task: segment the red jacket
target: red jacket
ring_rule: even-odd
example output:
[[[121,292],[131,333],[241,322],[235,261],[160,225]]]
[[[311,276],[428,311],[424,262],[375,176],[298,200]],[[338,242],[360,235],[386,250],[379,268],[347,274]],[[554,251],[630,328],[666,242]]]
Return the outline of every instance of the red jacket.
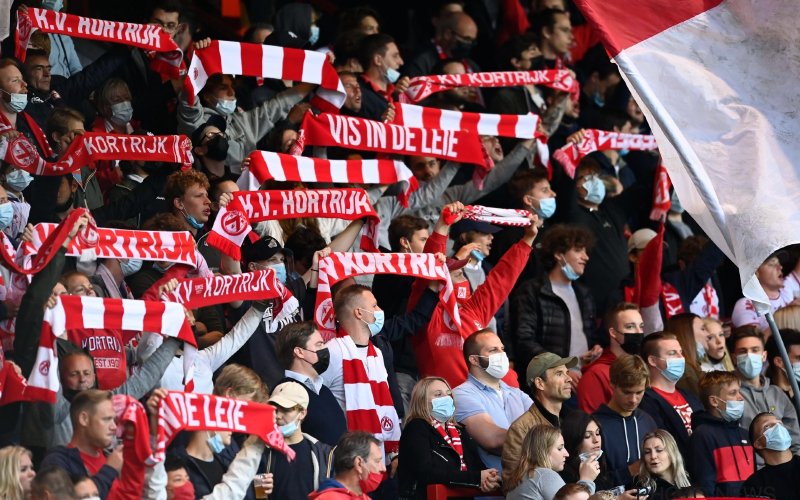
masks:
[[[475,289],[470,299],[458,305],[462,327],[458,328],[447,319],[443,304],[438,304],[425,331],[412,337],[413,344],[421,377],[436,376],[444,378],[451,387],[456,387],[466,380],[468,372],[463,356],[463,340],[476,331],[485,327],[494,316],[508,296],[527,262],[532,248],[521,240],[510,248],[488,274],[484,283]],[[424,253],[445,252],[446,237],[434,232],[426,242]],[[427,280],[416,280],[408,306],[412,309],[419,296],[428,284]],[[512,368],[503,380],[511,386],[519,387],[517,375]]]
[[[610,399],[612,392],[610,386],[610,366],[618,357],[608,349],[605,349],[599,358],[584,368],[583,373],[577,388],[578,407],[586,413],[591,414],[595,412],[601,405],[607,403]]]

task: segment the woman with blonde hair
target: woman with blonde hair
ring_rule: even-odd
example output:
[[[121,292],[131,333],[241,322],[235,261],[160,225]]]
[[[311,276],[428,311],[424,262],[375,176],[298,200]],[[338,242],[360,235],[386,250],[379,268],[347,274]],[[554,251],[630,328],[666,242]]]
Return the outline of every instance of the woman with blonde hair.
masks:
[[[552,500],[558,491],[565,483],[559,474],[563,470],[569,454],[565,447],[563,436],[558,428],[546,424],[534,426],[528,433],[523,442],[519,461],[509,477],[508,484],[504,485],[508,492],[506,500]],[[594,480],[600,472],[599,452],[589,454],[579,467],[579,482],[589,487],[591,494],[595,492]]]
[[[677,490],[691,486],[690,480],[684,466],[684,461],[678,449],[676,441],[670,433],[662,429],[658,429],[645,435],[642,444],[642,453],[639,473],[635,480],[638,487],[649,487],[651,491],[648,500],[667,500]]]
[[[22,500],[28,498],[30,494],[32,481],[36,474],[33,468],[32,461],[32,453],[25,448],[18,446],[8,446],[0,449],[0,498],[11,500]]]
[[[398,471],[401,499],[416,499],[423,500],[427,498],[427,486],[431,484],[443,484],[456,487],[472,486],[484,492],[492,491],[498,488],[500,477],[496,469],[484,469],[477,452],[477,446],[464,428],[454,421],[455,404],[450,387],[444,379],[437,377],[427,377],[420,380],[414,387],[410,398],[409,409],[399,445],[400,457]]]
[[[703,372],[707,372],[716,370],[729,371],[733,371],[734,367],[726,346],[726,341],[723,324],[717,319],[710,317],[703,319],[706,332],[705,355],[700,361],[700,367]]]

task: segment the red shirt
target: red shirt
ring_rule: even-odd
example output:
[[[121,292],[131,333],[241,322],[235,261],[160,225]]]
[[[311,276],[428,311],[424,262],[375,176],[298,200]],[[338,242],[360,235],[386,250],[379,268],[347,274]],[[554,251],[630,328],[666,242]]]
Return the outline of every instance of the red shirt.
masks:
[[[92,456],[83,452],[82,450],[78,450],[80,454],[81,459],[87,470],[89,476],[95,476],[99,471],[106,463],[106,458],[102,451],[98,449],[97,456]],[[71,443],[69,447],[73,447]]]
[[[684,424],[690,436],[692,432],[691,423],[691,418],[693,411],[691,407],[682,395],[677,389],[673,393],[666,392],[655,387],[652,387],[655,392],[661,396],[673,407],[680,417]]]
[[[127,363],[123,337],[121,331],[113,329],[76,329],[68,331],[68,340],[90,353],[94,362],[98,388],[102,390],[114,390],[125,382],[127,375]]]

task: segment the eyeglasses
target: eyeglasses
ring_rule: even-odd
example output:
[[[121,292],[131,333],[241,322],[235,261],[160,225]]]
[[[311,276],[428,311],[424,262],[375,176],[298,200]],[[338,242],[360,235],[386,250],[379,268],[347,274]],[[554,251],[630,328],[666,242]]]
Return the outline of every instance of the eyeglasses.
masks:
[[[180,23],[171,22],[165,23],[163,21],[156,19],[151,19],[150,24],[155,24],[160,26],[166,30],[164,31],[171,32],[175,32],[180,25]]]

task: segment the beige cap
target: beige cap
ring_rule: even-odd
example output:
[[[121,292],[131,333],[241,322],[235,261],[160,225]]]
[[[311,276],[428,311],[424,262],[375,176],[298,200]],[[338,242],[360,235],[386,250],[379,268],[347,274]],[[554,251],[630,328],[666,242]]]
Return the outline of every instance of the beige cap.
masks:
[[[298,382],[285,382],[275,387],[268,401],[277,405],[283,408],[289,409],[299,405],[304,409],[308,409],[309,400],[309,396],[305,388]]]
[[[635,249],[640,250],[644,249],[651,240],[657,236],[657,233],[651,229],[647,228],[636,230],[629,238],[627,244],[627,248],[629,253]]]

